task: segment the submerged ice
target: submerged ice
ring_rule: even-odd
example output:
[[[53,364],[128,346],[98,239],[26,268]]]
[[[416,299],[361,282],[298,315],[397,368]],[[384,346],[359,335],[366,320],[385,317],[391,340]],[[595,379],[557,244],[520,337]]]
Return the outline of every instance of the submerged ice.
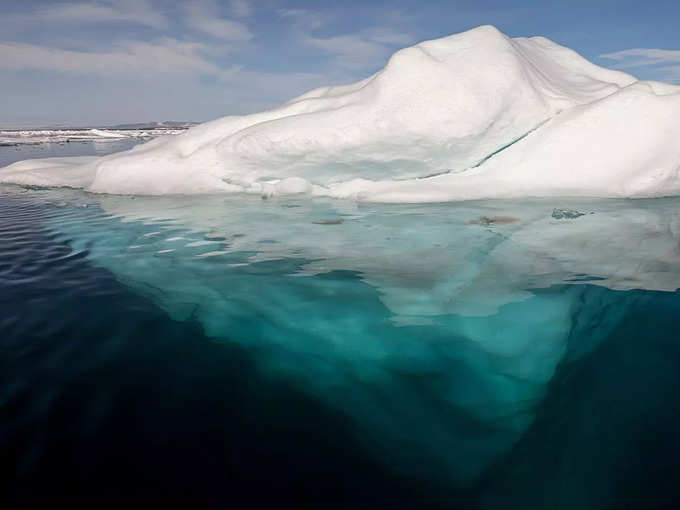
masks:
[[[194,127],[182,135],[154,140],[126,152],[95,159],[23,161],[0,170],[0,182],[45,186],[72,186],[103,193],[160,195],[224,192],[249,192],[266,196],[297,193],[382,202],[431,202],[485,198],[563,195],[617,197],[653,197],[680,193],[680,87],[661,83],[639,81],[627,74],[598,67],[570,50],[544,38],[509,38],[488,25],[462,33],[416,45],[394,53],[383,70],[355,84],[315,89],[273,110],[245,116],[223,118]]]
[[[49,226],[96,265],[108,269],[130,288],[154,300],[176,320],[197,320],[211,337],[240,344],[251,352],[263,375],[292,384],[352,419],[357,437],[383,462],[402,473],[468,484],[510,450],[533,422],[534,411],[561,361],[581,356],[603,340],[640,295],[619,290],[642,289],[673,291],[680,286],[680,218],[672,200],[626,201],[528,200],[405,205],[367,204],[322,199],[234,197],[135,197],[32,190],[59,209]],[[554,219],[553,210],[590,212],[580,217]]]

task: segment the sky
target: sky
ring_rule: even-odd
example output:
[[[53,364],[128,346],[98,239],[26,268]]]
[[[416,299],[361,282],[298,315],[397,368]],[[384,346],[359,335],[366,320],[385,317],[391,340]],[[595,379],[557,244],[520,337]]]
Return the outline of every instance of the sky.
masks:
[[[380,69],[394,51],[424,40],[437,38],[485,24],[492,24],[511,37],[542,35],[577,51],[597,64],[624,70],[640,78],[680,83],[680,0],[563,0],[477,0],[309,1],[265,0],[78,0],[74,1],[0,0],[0,127],[53,126],[86,126],[168,120],[204,121],[226,115],[248,113],[270,108],[317,86],[354,82]]]

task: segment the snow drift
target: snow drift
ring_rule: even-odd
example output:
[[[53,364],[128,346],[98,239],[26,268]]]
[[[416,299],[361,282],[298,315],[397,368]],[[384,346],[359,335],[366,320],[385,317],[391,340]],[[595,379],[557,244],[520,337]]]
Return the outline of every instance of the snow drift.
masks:
[[[385,202],[426,202],[482,198],[567,195],[613,197],[652,197],[680,194],[680,87],[654,82],[642,82],[629,75],[596,66],[570,50],[542,37],[511,39],[488,25],[463,33],[415,45],[395,53],[383,70],[355,84],[317,89],[292,100],[274,110],[246,116],[227,117],[200,125],[178,136],[157,139],[126,152],[95,159],[22,161],[0,170],[0,182],[45,186],[72,186],[103,193],[160,195],[176,193],[251,192],[265,195],[299,193]]]

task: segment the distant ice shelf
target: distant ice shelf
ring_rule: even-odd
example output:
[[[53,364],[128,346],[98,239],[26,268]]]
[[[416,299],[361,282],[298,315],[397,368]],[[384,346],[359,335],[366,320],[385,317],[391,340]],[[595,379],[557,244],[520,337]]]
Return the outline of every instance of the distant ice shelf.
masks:
[[[37,145],[49,143],[62,143],[86,141],[103,141],[135,138],[147,140],[161,136],[178,134],[184,132],[186,128],[179,127],[167,128],[163,127],[156,128],[130,129],[100,129],[96,128],[84,129],[46,129],[24,130],[0,130],[0,146]]]

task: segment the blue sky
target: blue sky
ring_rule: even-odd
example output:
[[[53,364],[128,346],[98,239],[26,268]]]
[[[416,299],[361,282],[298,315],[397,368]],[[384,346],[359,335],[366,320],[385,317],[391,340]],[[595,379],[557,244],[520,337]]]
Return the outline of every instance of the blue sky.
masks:
[[[458,32],[483,24],[493,24],[510,36],[542,35],[570,47],[599,64],[622,69],[641,78],[680,82],[680,0],[621,1],[611,0],[570,1],[398,0],[392,2],[249,0],[120,0],[72,1],[0,0],[0,125],[98,125],[151,120],[205,120],[229,114],[247,113],[271,107],[313,87],[359,80],[383,66],[391,52],[417,42]]]

